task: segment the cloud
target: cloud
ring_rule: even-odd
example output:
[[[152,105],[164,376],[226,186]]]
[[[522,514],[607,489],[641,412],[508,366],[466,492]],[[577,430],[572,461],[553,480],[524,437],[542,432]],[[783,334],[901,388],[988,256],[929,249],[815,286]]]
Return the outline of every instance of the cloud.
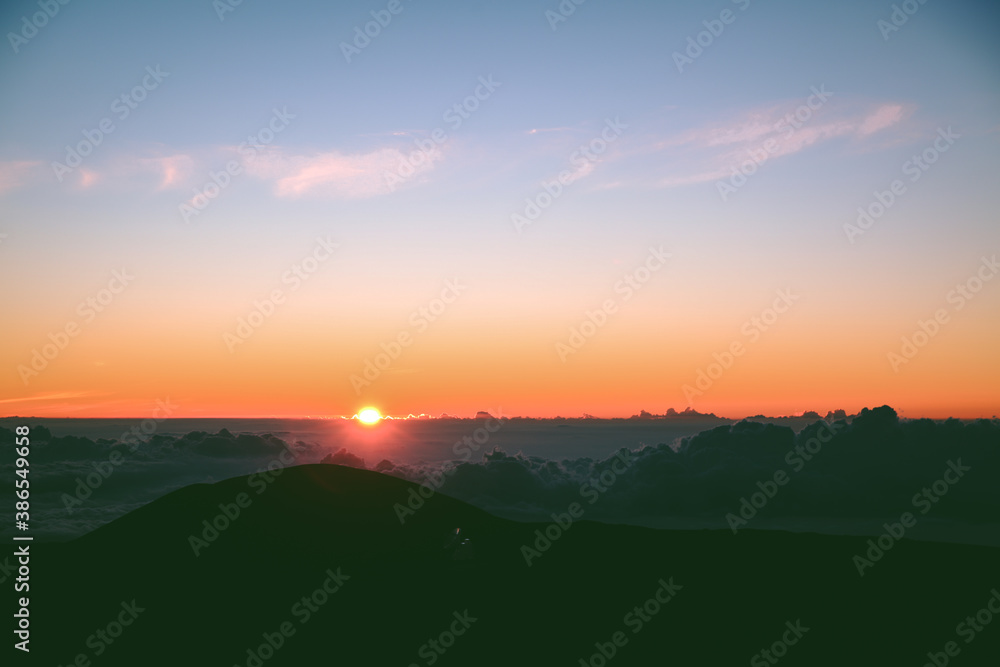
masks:
[[[0,161],[0,194],[4,194],[8,192],[23,187],[30,180],[37,168],[41,166],[43,162],[37,161]]]
[[[162,175],[157,189],[162,190],[178,185],[194,172],[194,159],[188,154],[179,153],[173,155],[148,158],[141,158],[137,161],[141,168],[158,172]]]
[[[884,105],[866,118],[858,129],[859,134],[866,136],[895,124],[901,120],[903,116],[903,107],[900,105]]]
[[[550,128],[534,128],[525,132],[530,135],[541,133],[551,132],[555,132],[574,131],[574,129],[569,127],[554,127]]]
[[[596,460],[591,458],[552,460],[494,449],[479,462],[460,462],[451,473],[442,475],[440,466],[379,464],[378,470],[422,484],[439,477],[438,491],[501,515],[539,520],[581,499],[582,484],[593,490],[603,478],[607,489],[587,512],[590,519],[630,523],[641,517],[660,519],[709,519],[720,523],[725,514],[740,512],[742,499],[758,491],[758,482],[773,479],[777,470],[784,471],[790,480],[760,512],[762,518],[800,525],[803,520],[851,517],[882,520],[914,509],[913,496],[942,475],[957,460],[973,470],[950,488],[947,502],[933,506],[939,521],[969,522],[992,521],[1000,509],[1000,498],[990,489],[1000,468],[1000,420],[934,422],[930,420],[901,421],[890,407],[884,407],[863,411],[851,421],[816,422],[797,433],[785,426],[747,421],[720,426],[683,439],[672,445],[662,444],[625,452],[631,463],[624,471],[616,462],[618,455]]]
[[[73,181],[78,189],[87,190],[104,183],[145,192],[190,188],[205,185],[211,172],[223,170],[228,161],[235,159],[250,177],[271,183],[274,196],[285,198],[312,196],[339,198],[364,198],[387,194],[403,184],[413,182],[429,173],[444,156],[436,145],[426,151],[418,150],[411,143],[412,151],[398,148],[382,148],[360,153],[330,151],[307,154],[292,154],[278,147],[267,147],[249,155],[235,146],[216,146],[200,150],[160,154],[162,146],[150,147],[136,154],[116,154],[73,170]],[[30,180],[38,180],[44,175],[38,168],[42,162],[0,162],[0,193],[22,187]],[[187,202],[191,204],[197,195],[196,191]]]
[[[588,520],[654,525],[668,521],[695,521],[725,529],[725,515],[739,512],[742,500],[759,491],[758,482],[774,479],[776,471],[784,471],[789,479],[752,520],[749,527],[818,525],[852,516],[844,526],[875,525],[914,509],[913,497],[942,476],[952,460],[972,469],[949,488],[946,501],[933,505],[935,522],[960,527],[994,520],[1000,508],[994,482],[1000,473],[1000,420],[957,421],[902,420],[885,405],[848,419],[817,421],[797,432],[786,426],[747,420],[712,428],[672,443],[621,450],[605,458],[551,459],[493,448],[478,460],[455,460],[443,463],[378,462],[374,470],[419,483],[501,516],[540,521],[578,501],[585,505]],[[125,459],[81,509],[93,510],[95,523],[65,525],[63,535],[71,537],[182,486],[301,463],[324,462],[363,468],[366,462],[345,447],[287,441],[268,433],[248,434],[193,432],[182,435],[155,432],[135,448],[112,439],[51,435],[43,426],[32,425],[32,461],[44,483],[37,498],[39,513],[62,511],[61,493],[73,493],[77,484],[118,451]],[[0,440],[12,448],[13,432],[0,426]],[[617,437],[613,425],[603,430],[610,447]],[[606,487],[593,504],[589,502],[598,486]]]
[[[417,150],[407,153],[394,148],[384,148],[365,153],[347,154],[333,151],[310,155],[288,155],[277,149],[262,152],[247,161],[247,172],[256,177],[273,182],[275,195],[282,197],[299,197],[305,195],[313,195],[337,198],[365,198],[391,193],[394,188],[394,177],[404,182],[433,170],[435,163],[442,159],[442,153],[436,147],[426,152]]]
[[[100,179],[100,175],[95,171],[81,167],[78,168],[79,178],[79,186],[84,189],[88,189],[97,183]]]
[[[220,155],[215,157],[203,156],[198,160],[185,153],[148,157],[149,149],[137,154],[111,154],[91,158],[85,163],[66,172],[63,180],[64,184],[71,184],[76,190],[89,190],[100,184],[105,184],[148,192],[150,172],[157,174],[157,191],[183,186],[200,168],[206,173],[212,167],[225,159]],[[24,186],[31,182],[41,182],[52,176],[41,169],[42,162],[0,162],[0,193]]]
[[[320,462],[327,464],[336,464],[354,468],[365,469],[366,467],[363,459],[351,453],[345,448],[341,448],[337,452],[330,454],[323,458]]]
[[[565,178],[562,181],[565,186],[591,174],[595,169],[597,162],[593,161],[587,161],[582,163]]]
[[[39,401],[59,400],[99,395],[105,395],[104,393],[93,391],[77,391],[65,392],[52,392],[25,397],[0,399],[0,404]]]
[[[792,155],[836,138],[862,139],[898,124],[905,117],[905,108],[898,104],[883,104],[872,110],[861,112],[829,109],[822,105],[814,110],[804,105],[797,107],[778,106],[750,111],[730,121],[697,127],[654,144],[652,150],[673,159],[674,165],[667,165],[666,170],[677,172],[662,177],[656,185],[660,187],[675,187],[702,183],[727,178],[740,166],[751,160],[762,164],[765,160]]]

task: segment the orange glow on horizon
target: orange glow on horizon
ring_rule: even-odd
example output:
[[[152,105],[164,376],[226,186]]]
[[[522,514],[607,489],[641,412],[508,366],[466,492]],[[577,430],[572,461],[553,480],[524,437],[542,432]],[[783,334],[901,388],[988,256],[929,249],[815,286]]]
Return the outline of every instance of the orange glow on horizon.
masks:
[[[993,339],[978,330],[970,312],[895,372],[885,355],[899,346],[896,327],[868,318],[869,334],[858,336],[844,323],[829,324],[821,310],[813,323],[791,317],[753,343],[735,327],[719,321],[671,320],[636,305],[562,361],[554,348],[568,331],[539,319],[505,335],[478,319],[448,321],[426,333],[377,374],[364,378],[366,360],[376,357],[380,345],[371,343],[394,335],[341,331],[274,320],[232,355],[219,340],[174,330],[152,331],[141,319],[79,337],[25,385],[18,376],[17,365],[30,363],[32,349],[40,345],[33,332],[23,332],[7,350],[10,373],[0,383],[0,414],[49,418],[149,418],[161,401],[171,404],[170,418],[351,418],[362,407],[377,406],[381,416],[415,415],[472,417],[480,410],[509,417],[629,417],[645,410],[656,415],[688,408],[732,419],[761,414],[775,416],[839,410],[853,414],[865,407],[891,406],[904,418],[989,418],[1000,413],[1000,401],[995,380],[1000,358]],[[722,371],[712,366],[736,340],[745,342],[745,353],[730,361]],[[702,393],[685,396],[687,384]],[[352,376],[362,377],[367,384],[352,384]]]

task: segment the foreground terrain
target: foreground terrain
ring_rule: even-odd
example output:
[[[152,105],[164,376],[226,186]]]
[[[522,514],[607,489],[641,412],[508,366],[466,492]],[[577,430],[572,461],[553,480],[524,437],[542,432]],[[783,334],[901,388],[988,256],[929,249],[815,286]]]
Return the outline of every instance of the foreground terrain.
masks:
[[[991,626],[981,613],[1000,584],[1000,549],[897,540],[860,575],[856,559],[871,549],[866,538],[756,531],[662,531],[571,520],[569,506],[557,525],[510,522],[438,493],[421,502],[416,484],[378,473],[332,465],[291,467],[261,486],[259,476],[184,487],[69,544],[32,544],[31,663],[57,665],[521,665],[771,665],[910,665],[937,664],[994,665],[1000,652],[1000,620]]]

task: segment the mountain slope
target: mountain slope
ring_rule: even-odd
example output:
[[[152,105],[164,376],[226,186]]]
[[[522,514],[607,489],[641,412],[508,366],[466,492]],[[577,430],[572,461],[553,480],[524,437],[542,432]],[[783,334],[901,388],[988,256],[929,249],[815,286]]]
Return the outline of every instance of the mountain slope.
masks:
[[[922,665],[949,640],[960,644],[962,666],[993,664],[1000,628],[986,626],[969,645],[955,633],[956,623],[985,606],[994,587],[1000,586],[998,549],[900,541],[860,577],[852,558],[868,549],[865,539],[775,532],[659,531],[576,520],[566,529],[503,520],[436,493],[401,524],[395,507],[420,498],[418,486],[389,476],[330,464],[288,468],[269,482],[255,475],[180,489],[69,544],[33,545],[32,592],[33,658],[66,666],[82,653],[96,665],[431,665],[558,665],[601,664],[601,650],[617,665],[670,664],[684,659],[698,665],[745,664],[784,635],[797,640],[780,664]],[[555,539],[527,565],[521,549],[547,530]],[[96,633],[123,615],[131,623],[108,643]],[[204,520],[222,530],[207,532]]]

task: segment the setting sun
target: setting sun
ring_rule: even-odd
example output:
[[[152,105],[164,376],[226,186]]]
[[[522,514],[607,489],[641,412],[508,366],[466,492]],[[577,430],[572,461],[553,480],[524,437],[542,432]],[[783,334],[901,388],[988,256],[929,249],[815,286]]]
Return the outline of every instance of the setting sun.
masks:
[[[381,418],[381,416],[378,410],[374,408],[368,407],[359,411],[358,418],[362,423],[369,425],[375,424],[379,422]]]

